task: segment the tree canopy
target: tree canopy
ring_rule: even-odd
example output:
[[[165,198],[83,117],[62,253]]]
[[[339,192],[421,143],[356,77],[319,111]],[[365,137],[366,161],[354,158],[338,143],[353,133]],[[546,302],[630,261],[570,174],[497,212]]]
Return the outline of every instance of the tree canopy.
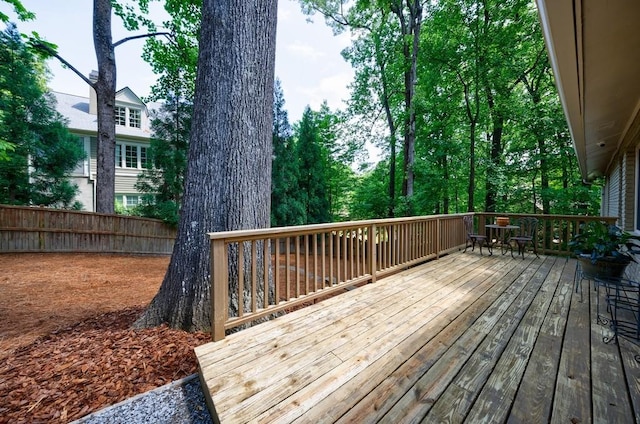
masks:
[[[76,138],[68,132],[64,119],[55,109],[55,98],[46,91],[46,68],[42,59],[35,55],[24,43],[14,24],[10,24],[4,32],[0,33],[0,140],[6,140],[0,163],[0,204],[34,205],[69,208],[81,206],[73,200],[78,191],[77,186],[70,181],[69,175],[83,157],[84,153]]]

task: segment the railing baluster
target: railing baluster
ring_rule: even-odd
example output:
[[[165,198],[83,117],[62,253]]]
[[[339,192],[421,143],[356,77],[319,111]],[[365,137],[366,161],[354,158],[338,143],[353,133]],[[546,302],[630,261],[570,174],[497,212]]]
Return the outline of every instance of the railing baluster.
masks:
[[[321,244],[322,255],[321,266],[322,267],[321,274],[321,284],[323,289],[327,286],[325,285],[326,279],[326,233],[322,233]]]
[[[275,254],[273,262],[274,272],[275,298],[274,300],[276,306],[280,303],[280,282],[281,284],[280,277],[281,279],[280,272],[280,242],[281,238],[274,238],[275,246]]]
[[[290,247],[291,238],[286,236],[285,241],[286,241],[285,250],[286,257],[285,260],[286,268],[285,272],[286,292],[285,300],[288,301],[291,299],[290,293],[291,294],[290,288],[291,282],[291,267],[290,254],[291,256]]]
[[[342,280],[338,280],[341,282],[348,281],[349,277],[347,272],[348,268],[348,246],[349,244],[347,238],[348,238],[349,230],[345,229],[343,232],[342,250],[343,270]]]
[[[376,283],[377,269],[377,257],[376,253],[377,245],[379,244],[377,239],[378,235],[376,234],[377,230],[376,225],[374,224],[369,226],[368,233],[368,263],[367,265],[369,274],[370,274],[372,283]]]
[[[244,273],[244,254],[245,242],[238,242],[238,317],[242,317],[244,313],[244,292],[245,288]]]
[[[333,284],[333,270],[334,260],[333,262],[334,256],[334,236],[333,232],[330,233],[329,242],[329,279],[328,284],[330,288]]]
[[[301,294],[300,289],[300,236],[295,236],[295,242],[294,246],[295,250],[295,280],[296,284],[295,297],[299,298]]]
[[[317,267],[318,263],[318,251],[317,236],[318,235],[314,234],[312,235],[313,245],[312,243],[313,249],[313,290],[315,293],[318,289],[317,283],[318,269]]]
[[[257,310],[257,256],[257,243],[254,239],[251,243],[251,310],[254,314]]]
[[[268,239],[265,238],[263,241],[263,308],[268,308],[270,302],[269,301],[269,260],[270,256]]]
[[[309,294],[309,236],[304,236],[304,294]]]

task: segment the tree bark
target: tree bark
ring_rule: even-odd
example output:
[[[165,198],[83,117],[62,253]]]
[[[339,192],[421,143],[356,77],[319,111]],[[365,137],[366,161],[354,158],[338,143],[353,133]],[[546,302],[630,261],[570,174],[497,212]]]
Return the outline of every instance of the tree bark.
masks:
[[[502,137],[504,125],[504,118],[495,106],[493,100],[489,100],[489,106],[492,116],[493,129],[491,135],[491,148],[489,164],[490,168],[487,172],[486,184],[485,207],[485,211],[490,212],[495,212],[496,208],[498,192],[498,182],[490,175],[501,175],[501,173],[497,172],[502,163],[503,154],[502,141]]]
[[[145,313],[136,321],[136,326],[153,326],[166,322],[171,326],[191,331],[209,329],[211,325],[210,256],[208,232],[268,227],[270,219],[271,165],[271,151],[277,0],[257,0],[238,2],[227,0],[203,0],[202,18],[194,110],[184,197],[177,237],[169,267],[158,293]],[[229,294],[237,291],[237,281],[230,281]],[[237,312],[237,302],[229,301],[231,314]]]
[[[97,152],[96,201],[95,210],[99,213],[114,213],[115,185],[115,121],[114,114],[116,83],[116,64],[111,29],[111,17],[112,11],[111,0],[94,0],[93,23],[94,46],[98,65],[98,79],[93,86],[96,92],[98,124],[97,133]]]
[[[403,48],[403,55],[405,63],[404,80],[405,113],[404,130],[404,150],[402,195],[409,199],[413,196],[414,188],[414,177],[415,147],[416,117],[414,100],[417,81],[417,65],[422,19],[422,4],[420,0],[407,1],[408,11],[408,16],[406,16],[401,2],[391,3],[391,10],[398,18],[400,24]],[[411,208],[411,202],[407,203]]]

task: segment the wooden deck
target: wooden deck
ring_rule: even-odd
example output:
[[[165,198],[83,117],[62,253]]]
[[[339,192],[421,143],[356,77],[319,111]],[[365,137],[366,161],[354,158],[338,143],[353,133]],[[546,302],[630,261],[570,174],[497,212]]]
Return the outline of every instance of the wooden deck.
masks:
[[[525,260],[498,255],[481,257],[477,252],[452,254],[227,337],[223,340],[195,348],[205,393],[222,423],[318,423],[485,422],[632,423],[640,421],[640,364],[633,358],[640,353],[640,347],[621,338],[619,344],[605,344],[602,339],[611,330],[596,323],[595,294],[584,281],[584,300],[572,291],[576,262],[560,257],[528,255]]]

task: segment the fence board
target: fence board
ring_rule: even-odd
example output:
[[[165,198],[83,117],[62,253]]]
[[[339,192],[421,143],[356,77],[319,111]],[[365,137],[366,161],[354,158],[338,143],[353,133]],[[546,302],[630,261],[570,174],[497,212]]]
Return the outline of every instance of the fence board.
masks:
[[[141,254],[171,254],[176,234],[176,230],[158,220],[118,215],[112,215],[54,209],[0,205],[0,252],[91,252]]]

